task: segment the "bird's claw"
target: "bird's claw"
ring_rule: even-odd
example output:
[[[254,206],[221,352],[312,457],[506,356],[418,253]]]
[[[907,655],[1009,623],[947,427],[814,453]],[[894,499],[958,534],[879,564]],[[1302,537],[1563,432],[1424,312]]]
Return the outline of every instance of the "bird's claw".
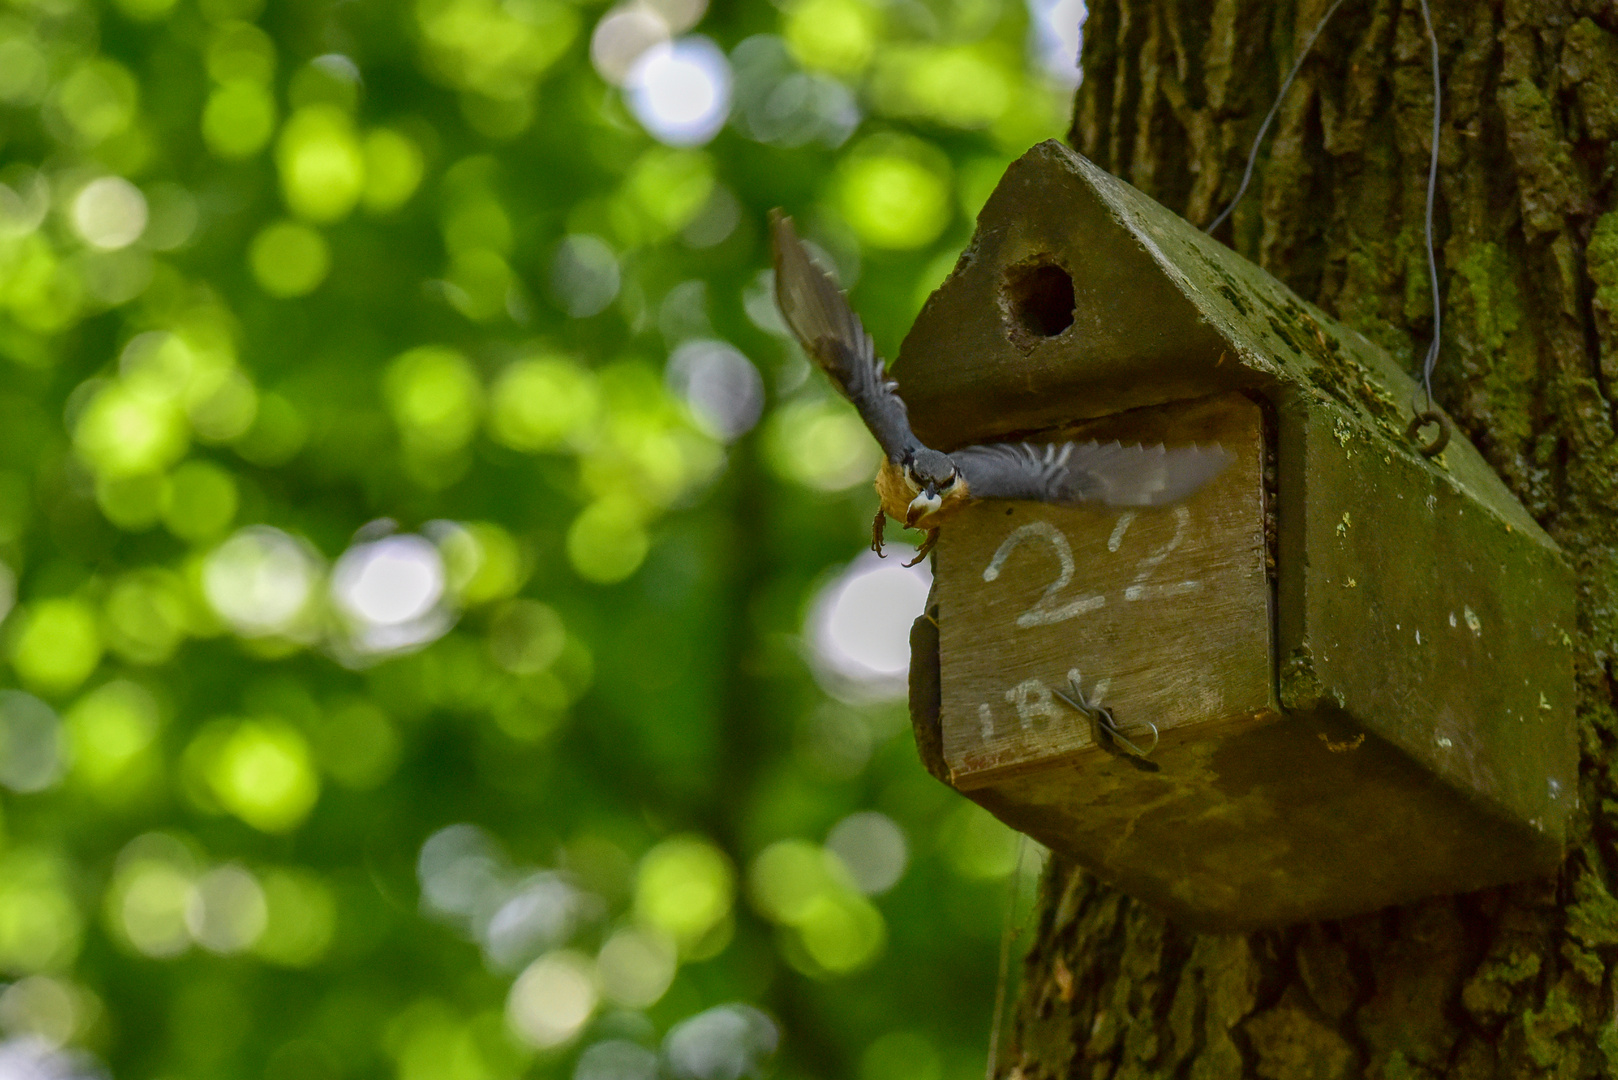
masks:
[[[928,531],[926,538],[918,548],[915,558],[903,565],[908,568],[919,564],[932,550],[936,544],[939,532],[936,528]]]
[[[870,519],[870,551],[877,552],[877,559],[887,559],[887,552],[882,551],[882,534],[888,526],[888,514],[879,509],[876,517]],[[938,529],[927,529],[927,537],[916,550],[916,557],[905,563],[906,567],[912,567],[930,554],[938,542]]]
[[[881,558],[885,558],[884,539],[886,516],[882,509],[878,509],[872,523],[872,538],[870,550]],[[915,558],[903,564],[907,568],[919,564],[933,549],[937,542],[939,529],[927,530],[927,535],[918,548]]]
[[[1057,688],[1051,692],[1085,716],[1090,722],[1093,739],[1097,746],[1112,755],[1123,759],[1142,771],[1156,772],[1160,767],[1147,759],[1157,746],[1160,734],[1155,724],[1146,722],[1152,733],[1152,744],[1143,750],[1122,733],[1110,709],[1086,698],[1076,681],[1070,679],[1068,685],[1072,696]]]

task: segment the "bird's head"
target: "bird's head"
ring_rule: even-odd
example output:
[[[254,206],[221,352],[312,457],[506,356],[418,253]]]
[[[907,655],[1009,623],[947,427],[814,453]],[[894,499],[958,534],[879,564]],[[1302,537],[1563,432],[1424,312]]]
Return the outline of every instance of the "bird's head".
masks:
[[[956,497],[964,497],[964,483],[960,483],[956,467],[948,455],[926,448],[922,448],[913,452],[904,462],[905,479],[915,494],[908,506],[905,519],[907,527],[916,527],[917,523],[934,516],[949,502],[956,501]]]

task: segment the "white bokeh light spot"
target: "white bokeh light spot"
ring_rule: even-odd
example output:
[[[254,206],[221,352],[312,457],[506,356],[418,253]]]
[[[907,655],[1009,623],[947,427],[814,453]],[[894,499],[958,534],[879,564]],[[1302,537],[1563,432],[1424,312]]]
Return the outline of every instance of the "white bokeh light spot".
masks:
[[[265,895],[255,876],[243,867],[225,864],[203,875],[192,888],[184,910],[185,925],[195,941],[210,951],[221,954],[240,952],[256,942],[267,925],[268,909]]]
[[[590,50],[592,64],[604,80],[614,85],[622,85],[635,62],[647,49],[669,40],[671,31],[667,21],[657,12],[646,5],[628,4],[612,8],[598,23],[592,35]]]
[[[859,890],[869,895],[881,894],[892,888],[903,875],[908,863],[908,846],[902,828],[890,818],[876,811],[861,811],[844,818],[832,828],[827,837],[826,848],[843,863]]]
[[[415,535],[399,535],[352,547],[340,557],[333,571],[332,590],[335,598],[345,611],[359,620],[378,626],[398,626],[418,619],[429,612],[443,595],[445,579],[442,559],[436,547],[426,539]]]
[[[348,629],[349,638],[338,647],[349,663],[363,662],[363,658],[413,649],[438,638],[454,624],[455,614],[444,604],[447,576],[441,551],[430,540],[416,534],[401,534],[355,543],[337,561],[331,578],[331,596]]]
[[[417,873],[423,907],[428,912],[470,924],[476,912],[487,906],[500,890],[505,872],[505,858],[495,839],[474,824],[459,823],[440,830],[424,841],[418,857]]]
[[[924,610],[932,576],[924,563],[907,569],[895,559],[881,560],[869,552],[858,559],[820,593],[810,617],[809,635],[821,679],[829,691],[846,700],[869,701],[901,697],[905,692],[909,662],[909,634],[912,623]]]
[[[610,247],[598,237],[587,234],[569,235],[558,247],[552,266],[552,283],[557,296],[567,314],[576,318],[585,318],[602,312],[618,294],[621,284],[621,273],[617,258]]]
[[[597,957],[597,969],[604,996],[614,1003],[627,1008],[645,1009],[659,1001],[671,984],[678,968],[678,956],[675,943],[661,932],[649,928],[632,926],[618,930],[603,945]]]
[[[36,792],[48,788],[60,778],[65,764],[63,757],[65,748],[57,714],[44,701],[22,691],[0,690],[0,785],[20,793]]]
[[[86,242],[97,249],[112,251],[124,248],[137,241],[145,230],[148,219],[148,206],[144,195],[131,183],[119,176],[105,176],[92,181],[79,192],[72,204],[72,218],[75,229]]]
[[[588,904],[587,897],[556,873],[541,870],[506,891],[507,897],[487,920],[479,935],[486,957],[497,967],[508,969],[520,967],[543,950],[568,938]]]
[[[527,967],[515,980],[508,995],[506,1009],[507,1020],[514,1033],[529,1045],[542,1049],[562,1046],[576,1037],[595,1011],[599,999],[593,965],[587,956],[569,950],[559,950],[542,956]]]
[[[287,633],[295,627],[308,606],[320,569],[315,559],[302,543],[280,530],[266,526],[253,526],[242,529],[213,552],[204,562],[202,579],[204,594],[212,608],[242,636],[255,637]]]
[[[764,406],[764,384],[756,368],[746,356],[724,341],[697,339],[681,344],[668,359],[667,378],[671,389],[686,402],[699,425],[711,436],[729,443],[744,434],[757,423]]]
[[[680,146],[702,145],[712,139],[724,125],[730,110],[732,77],[728,60],[716,44],[698,34],[647,48],[636,60],[625,78],[630,108],[649,133],[666,144]]]
[[[1026,0],[1030,18],[1031,49],[1046,72],[1062,82],[1075,87],[1082,81],[1082,71],[1079,64],[1083,27],[1088,15],[1085,0]]]
[[[107,1074],[97,1061],[83,1051],[58,1046],[50,1040],[34,1033],[25,1033],[0,1040],[0,1080],[102,1080]]]
[[[754,1007],[739,1002],[719,1006],[690,1017],[675,1025],[664,1039],[663,1054],[669,1073],[678,1080],[730,1080],[768,1074],[767,1063],[779,1045],[780,1029],[770,1017]]]

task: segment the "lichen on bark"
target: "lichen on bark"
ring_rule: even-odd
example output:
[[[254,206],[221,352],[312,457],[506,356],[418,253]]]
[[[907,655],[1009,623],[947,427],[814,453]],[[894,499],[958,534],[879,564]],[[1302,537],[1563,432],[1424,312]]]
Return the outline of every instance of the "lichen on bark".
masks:
[[[1618,1072],[1614,966],[1618,958],[1618,672],[1618,453],[1613,396],[1618,380],[1618,4],[1612,0],[1431,0],[1444,74],[1436,236],[1446,317],[1435,394],[1567,555],[1579,576],[1580,624],[1574,651],[1580,698],[1582,816],[1566,862],[1556,877],[1324,923],[1243,935],[1193,936],[1061,859],[1053,860],[1043,892],[1041,919],[998,1069],[1015,1077],[1342,1078],[1610,1077]],[[1433,101],[1419,0],[1345,0],[1303,66],[1261,156],[1252,191],[1217,235],[1325,310],[1415,366],[1433,329],[1421,232]],[[1077,150],[1199,225],[1210,220],[1235,192],[1254,135],[1284,75],[1331,0],[1091,0],[1070,141]]]

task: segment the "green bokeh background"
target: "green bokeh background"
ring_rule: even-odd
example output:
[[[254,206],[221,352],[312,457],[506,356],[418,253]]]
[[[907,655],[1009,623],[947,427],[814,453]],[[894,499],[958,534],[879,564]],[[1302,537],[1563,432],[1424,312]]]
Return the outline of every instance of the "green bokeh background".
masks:
[[[811,613],[867,544],[875,450],[853,415],[783,335],[770,306],[765,213],[783,205],[839,270],[887,356],[968,239],[973,216],[1009,160],[1062,129],[1068,91],[1031,60],[1029,13],[1015,0],[805,0],[722,5],[497,0],[0,0],[0,928],[0,1055],[116,1078],[400,1076],[403,1080],[773,1075],[948,1080],[982,1074],[1017,841],[923,774],[900,701],[817,671]],[[736,97],[729,124],[701,146],[660,144],[636,119],[612,45],[660,19],[665,36],[705,35],[731,58]],[[356,553],[387,548],[443,570],[444,595],[386,639],[341,597]],[[681,346],[757,370],[763,416],[734,439],[665,366]]]

